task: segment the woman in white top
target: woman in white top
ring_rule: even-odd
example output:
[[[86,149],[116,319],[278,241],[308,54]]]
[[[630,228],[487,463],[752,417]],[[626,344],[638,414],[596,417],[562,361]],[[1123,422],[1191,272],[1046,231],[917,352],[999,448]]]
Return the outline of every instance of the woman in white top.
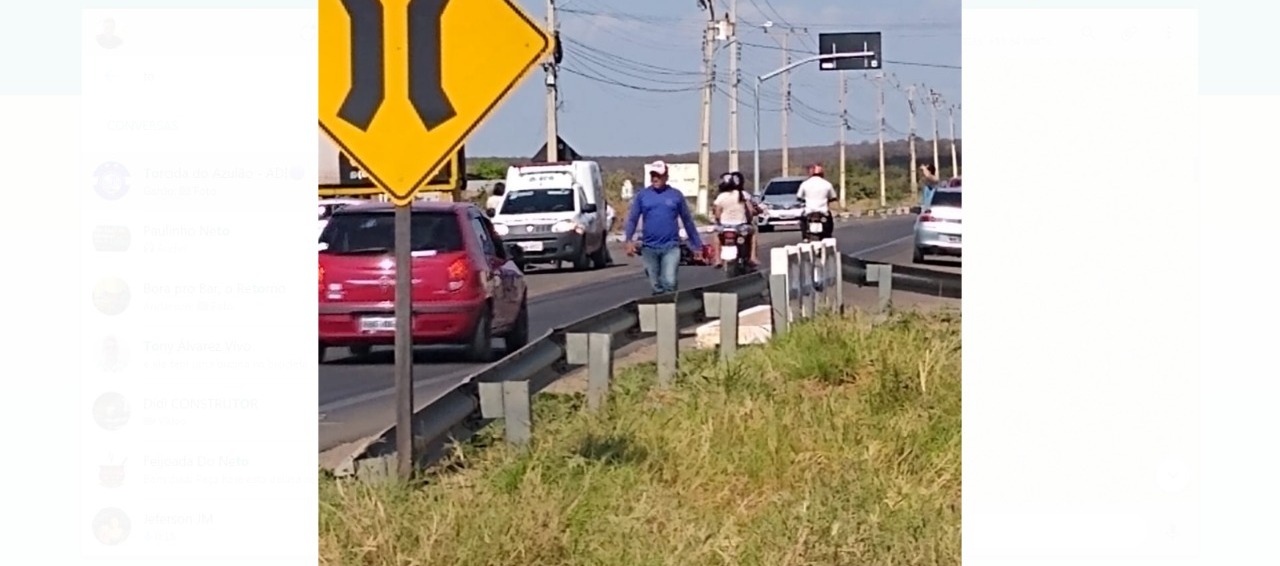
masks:
[[[505,191],[505,182],[499,182],[494,185],[492,193],[487,199],[485,207],[487,211],[496,211],[502,202]]]
[[[719,228],[747,225],[749,229],[747,236],[751,254],[750,260],[753,265],[758,265],[756,254],[756,248],[754,244],[755,232],[752,220],[754,216],[754,205],[750,197],[744,191],[737,175],[730,173],[722,176],[719,185],[719,191],[713,203],[713,215]],[[719,237],[712,242],[714,249],[715,257],[719,258]]]

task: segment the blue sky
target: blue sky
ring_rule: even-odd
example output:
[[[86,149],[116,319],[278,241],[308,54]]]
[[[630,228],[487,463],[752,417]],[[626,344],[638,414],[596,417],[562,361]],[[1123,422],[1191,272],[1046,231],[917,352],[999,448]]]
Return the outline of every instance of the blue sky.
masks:
[[[610,155],[695,151],[698,143],[700,34],[706,16],[695,0],[648,0],[640,3],[615,0],[561,0],[561,34],[569,45],[563,62],[566,69],[593,76],[596,81],[564,71],[561,78],[561,136],[585,154]],[[882,31],[886,60],[957,67],[941,68],[885,63],[885,68],[902,84],[921,83],[939,91],[948,103],[961,103],[960,0],[739,0],[740,34],[743,42],[739,148],[745,151],[751,146],[751,77],[778,67],[782,60],[777,33],[766,34],[756,26],[766,21],[807,28],[806,38],[793,37],[791,44],[797,51],[813,49],[817,32]],[[0,64],[0,95],[79,94],[80,9],[85,8],[314,7],[314,0],[48,0],[25,4],[24,17],[0,20],[0,49],[10,53],[39,53],[40,57],[10,57]],[[544,90],[539,69],[469,139],[469,155],[531,156],[545,140]],[[834,74],[810,66],[793,71],[794,108],[791,129],[792,146],[835,143],[838,82]],[[851,141],[874,139],[875,101],[873,84],[850,72]],[[764,147],[779,146],[778,79],[765,87],[762,139]],[[888,88],[886,96],[890,137],[901,138],[908,127],[905,96]],[[722,92],[714,101],[713,150],[726,149],[728,100]],[[517,0],[535,17],[545,18],[544,0]],[[718,79],[728,78],[728,49],[718,54]],[[919,133],[928,130],[928,113],[921,107]],[[717,15],[725,12],[727,0],[715,0]],[[648,92],[628,87],[683,91],[679,92]],[[942,135],[947,136],[945,114],[940,122]],[[963,138],[961,119],[957,113],[957,133]],[[600,79],[625,85],[601,84]]]
[[[559,16],[565,51],[561,78],[560,134],[568,143],[584,154],[621,155],[696,151],[698,141],[701,30],[707,17],[695,0],[650,0],[646,2],[622,2],[615,0],[561,0]],[[807,28],[790,39],[794,59],[814,51],[818,32],[882,31],[885,60],[947,66],[943,68],[887,63],[883,67],[900,85],[922,84],[939,92],[948,105],[961,103],[961,0],[738,0],[739,33],[742,44],[738,147],[745,152],[752,143],[751,87],[755,77],[782,65],[780,26]],[[468,144],[468,155],[531,156],[545,141],[545,100],[542,70],[535,70],[521,86],[478,130]],[[819,71],[814,63],[792,72],[793,109],[790,130],[791,146],[830,144],[837,141],[838,73]],[[876,93],[869,74],[849,73],[850,142],[875,139]],[[713,102],[712,147],[717,151],[728,148],[728,48],[718,54],[717,74],[722,90]],[[772,79],[762,91],[762,146],[780,146],[780,79]],[[909,118],[904,94],[886,86],[888,138],[904,138]],[[517,0],[532,15],[545,19],[545,2]],[[921,105],[917,114],[919,135],[932,129],[927,108]],[[727,10],[728,0],[715,0],[717,18]],[[948,136],[945,109],[939,116],[941,136]],[[956,113],[957,137],[963,137],[960,111]],[[776,25],[768,34],[758,26],[768,20]]]

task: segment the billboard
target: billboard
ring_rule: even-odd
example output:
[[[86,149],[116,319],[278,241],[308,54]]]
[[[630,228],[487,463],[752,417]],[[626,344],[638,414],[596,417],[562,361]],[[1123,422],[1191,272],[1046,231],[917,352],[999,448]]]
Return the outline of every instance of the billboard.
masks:
[[[667,163],[669,175],[668,184],[680,191],[685,198],[697,198],[700,180],[699,165],[695,163]],[[647,163],[644,167],[643,182],[647,187],[651,167]]]

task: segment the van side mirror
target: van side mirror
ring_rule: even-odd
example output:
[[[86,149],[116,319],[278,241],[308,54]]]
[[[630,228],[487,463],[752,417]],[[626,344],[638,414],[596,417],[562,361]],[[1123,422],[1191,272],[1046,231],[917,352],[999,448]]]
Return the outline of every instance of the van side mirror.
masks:
[[[598,208],[596,204],[591,203],[587,203],[583,205],[582,209],[584,213],[593,213],[597,212]]]
[[[919,214],[922,212],[922,208],[919,206],[912,206],[908,211],[912,214]]]
[[[495,209],[491,208],[486,208],[485,211],[486,216],[490,217],[491,218],[495,216]]]

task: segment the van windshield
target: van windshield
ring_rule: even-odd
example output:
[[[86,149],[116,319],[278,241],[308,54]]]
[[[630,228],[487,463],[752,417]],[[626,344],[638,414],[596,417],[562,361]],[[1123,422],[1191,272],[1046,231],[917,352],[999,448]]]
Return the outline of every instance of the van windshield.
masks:
[[[497,214],[503,215],[528,214],[576,211],[574,190],[566,188],[567,189],[540,189],[508,190]]]

